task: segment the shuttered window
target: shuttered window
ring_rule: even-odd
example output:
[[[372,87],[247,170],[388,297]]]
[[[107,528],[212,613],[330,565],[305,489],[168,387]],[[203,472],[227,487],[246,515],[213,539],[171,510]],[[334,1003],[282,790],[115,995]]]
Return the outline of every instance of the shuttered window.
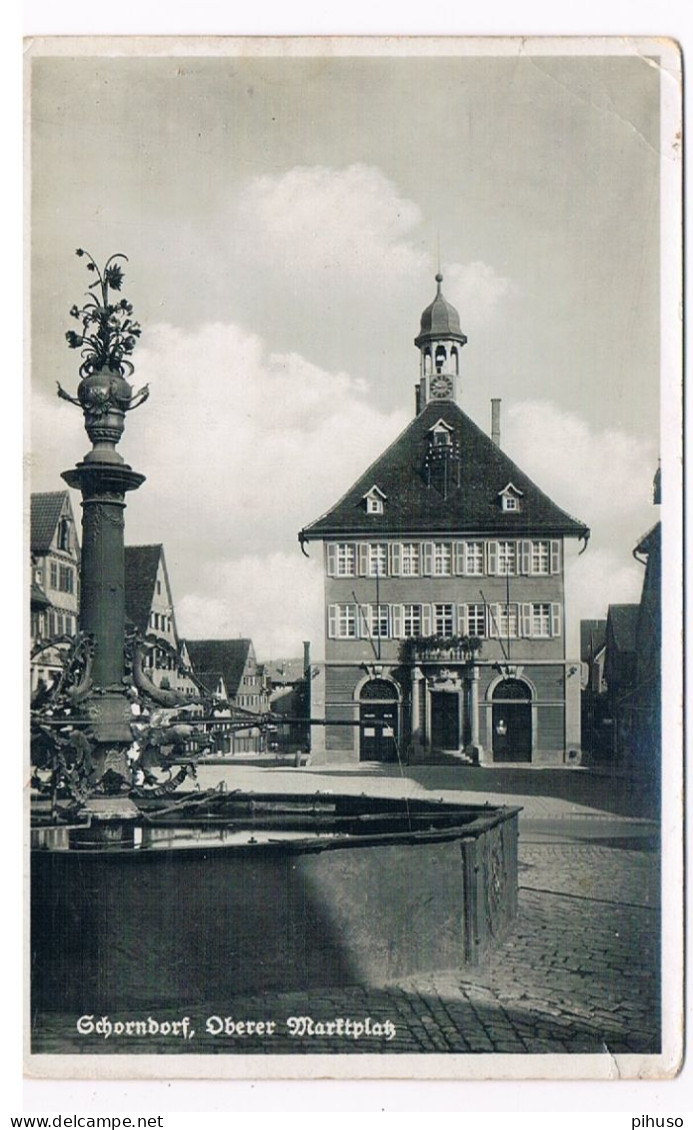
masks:
[[[328,637],[342,639],[347,638],[357,638],[357,607],[353,604],[333,604],[328,606]]]
[[[420,571],[420,548],[418,543],[405,543],[401,545],[401,575],[406,576],[418,576]]]
[[[484,603],[468,603],[466,606],[466,611],[464,632],[471,637],[483,638],[487,635],[486,620],[486,607]]]
[[[368,555],[368,576],[373,577],[383,577],[387,575],[388,553],[388,548],[386,543],[369,543],[367,547]]]
[[[515,575],[516,569],[517,543],[513,541],[499,541],[498,545],[497,575]]]
[[[452,603],[433,604],[434,620],[434,633],[439,636],[450,637],[454,634],[454,619],[455,607]]]
[[[422,635],[422,607],[418,604],[406,604],[402,606],[402,633],[405,638],[412,638]]]
[[[531,543],[531,564],[530,571],[532,575],[548,575],[550,568],[550,543],[547,541],[535,541]]]
[[[536,603],[531,605],[531,634],[533,638],[550,638],[551,634],[551,605],[548,603]]]
[[[465,558],[464,571],[466,575],[475,576],[483,575],[484,571],[484,543],[480,541],[471,541],[465,543]]]
[[[432,571],[434,576],[450,576],[452,571],[451,567],[452,561],[452,547],[450,543],[434,543],[433,550],[433,569]]]

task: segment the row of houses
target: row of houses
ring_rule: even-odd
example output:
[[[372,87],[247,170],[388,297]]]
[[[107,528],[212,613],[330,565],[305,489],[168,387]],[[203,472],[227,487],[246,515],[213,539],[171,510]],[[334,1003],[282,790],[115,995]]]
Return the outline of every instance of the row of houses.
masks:
[[[659,770],[659,752],[661,745],[661,662],[662,640],[661,613],[661,523],[657,522],[638,542],[633,551],[634,557],[645,567],[640,602],[609,605],[606,619],[581,621],[582,701],[583,747],[595,763],[622,764],[646,776],[655,776]],[[655,505],[660,505],[661,495],[659,471],[655,478],[653,497]]]
[[[174,690],[194,700],[201,692],[217,701],[214,746],[221,752],[261,752],[283,741],[300,742],[296,711],[301,709],[304,659],[289,659],[270,664],[259,664],[251,638],[196,640],[179,637],[172,591],[163,545],[125,546],[126,622],[148,641],[144,662],[147,677],[159,687]],[[50,684],[63,667],[59,646],[45,646],[47,641],[72,637],[78,628],[80,546],[68,491],[32,494],[30,533],[31,562],[30,623],[32,693]],[[285,730],[268,727],[264,717],[275,708],[275,699],[280,711],[292,719]],[[262,724],[239,728],[232,716],[240,711],[262,717]]]

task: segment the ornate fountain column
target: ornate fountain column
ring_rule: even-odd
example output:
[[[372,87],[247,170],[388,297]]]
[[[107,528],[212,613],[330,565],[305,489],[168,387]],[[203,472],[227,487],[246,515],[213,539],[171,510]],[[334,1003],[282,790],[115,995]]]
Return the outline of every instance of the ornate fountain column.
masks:
[[[126,493],[137,489],[146,477],[132,469],[115,449],[124,431],[125,413],[143,402],[149,393],[146,387],[134,395],[125,375],[135,371],[123,354],[132,352],[140,327],[129,318],[133,308],[123,299],[115,303],[110,299],[109,288],[119,290],[123,275],[115,260],[122,256],[112,256],[102,273],[88,254],[88,268],[98,276],[92,286],[100,289],[100,300],[92,293],[83,309],[73,308],[72,314],[83,322],[83,334],[67,333],[68,344],[83,351],[77,398],[71,396],[58,385],[58,395],[83,409],[85,428],[93,447],[75,467],[61,474],[67,484],[82,494],[82,547],[79,631],[90,639],[92,649],[90,683],[80,704],[81,714],[90,720],[95,746],[92,757],[97,780],[109,769],[127,781],[126,751],[132,742],[130,703],[125,675],[125,601],[124,514]]]

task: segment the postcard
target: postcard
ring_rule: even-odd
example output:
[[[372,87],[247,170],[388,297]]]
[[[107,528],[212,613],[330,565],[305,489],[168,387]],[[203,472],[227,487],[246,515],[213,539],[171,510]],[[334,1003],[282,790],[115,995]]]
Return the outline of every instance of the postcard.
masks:
[[[26,1073],[37,1079],[667,1079],[683,1059],[681,57],[673,40],[612,38],[52,38],[26,41],[27,237],[30,430],[26,490],[31,669],[27,672]]]

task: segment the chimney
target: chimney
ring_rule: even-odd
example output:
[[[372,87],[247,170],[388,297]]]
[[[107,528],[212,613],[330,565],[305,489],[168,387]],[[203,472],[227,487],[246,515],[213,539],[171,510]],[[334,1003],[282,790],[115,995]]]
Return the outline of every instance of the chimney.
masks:
[[[310,669],[311,660],[310,655],[310,641],[303,641],[303,658],[304,674],[308,673]]]
[[[491,400],[491,438],[494,443],[500,447],[500,409],[501,401],[498,397]]]

